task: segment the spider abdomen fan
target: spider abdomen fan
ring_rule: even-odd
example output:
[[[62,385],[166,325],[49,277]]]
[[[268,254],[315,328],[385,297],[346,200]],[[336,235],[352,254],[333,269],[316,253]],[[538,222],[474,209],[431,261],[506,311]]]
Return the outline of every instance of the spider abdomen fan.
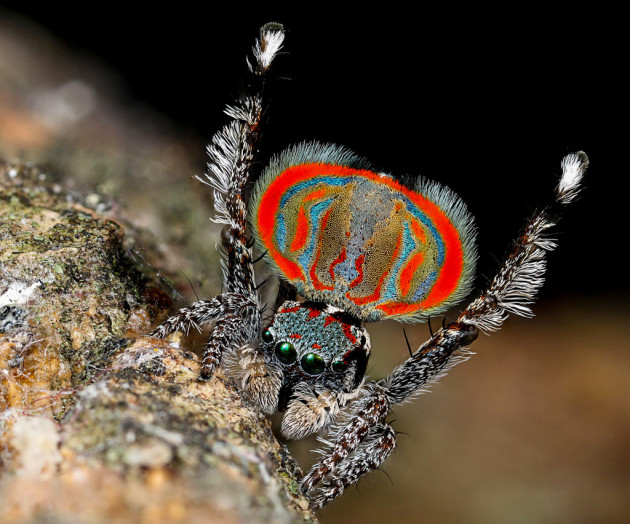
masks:
[[[312,142],[293,146],[274,158],[257,182],[250,204],[249,217],[258,247],[280,276],[292,283],[303,297],[335,305],[368,323],[390,317],[404,321],[418,321],[444,311],[466,296],[472,284],[476,255],[474,222],[461,199],[448,188],[420,177],[412,190],[390,176],[373,171],[368,162],[342,147]]]

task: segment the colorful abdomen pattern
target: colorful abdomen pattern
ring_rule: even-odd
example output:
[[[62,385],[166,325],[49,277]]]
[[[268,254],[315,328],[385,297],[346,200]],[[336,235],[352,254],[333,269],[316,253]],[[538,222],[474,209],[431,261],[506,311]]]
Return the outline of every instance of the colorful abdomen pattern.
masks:
[[[413,191],[388,175],[374,172],[366,161],[341,147],[316,143],[305,143],[293,147],[276,157],[262,175],[254,190],[250,206],[250,221],[259,248],[281,277],[293,284],[305,299],[324,302],[343,309],[365,322],[372,322],[389,317],[404,321],[418,321],[444,311],[463,298],[470,291],[476,256],[474,223],[461,199],[446,187],[420,179]]]

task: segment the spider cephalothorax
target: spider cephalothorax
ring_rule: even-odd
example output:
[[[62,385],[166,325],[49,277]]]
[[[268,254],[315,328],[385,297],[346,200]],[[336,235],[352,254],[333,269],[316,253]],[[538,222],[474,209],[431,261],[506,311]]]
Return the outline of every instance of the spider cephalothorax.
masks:
[[[370,349],[369,335],[359,320],[337,308],[319,303],[287,301],[277,311],[270,325],[262,331],[260,349],[268,366],[275,368],[278,372],[279,381],[269,381],[279,389],[275,393],[277,400],[274,410],[286,411],[283,421],[282,431],[288,438],[300,438],[321,430],[355,394],[357,389],[363,381]]]
[[[204,351],[201,376],[207,380],[225,362],[245,395],[265,413],[284,411],[282,431],[288,438],[300,438],[316,432],[328,432],[321,459],[302,480],[301,489],[311,497],[312,506],[318,509],[334,499],[363,475],[380,466],[397,444],[394,430],[386,420],[391,408],[415,397],[453,365],[466,359],[465,347],[474,342],[479,331],[498,330],[510,313],[531,317],[530,307],[543,280],[547,252],[556,246],[545,234],[576,195],[588,161],[584,153],[570,154],[562,161],[562,176],[552,202],[529,220],[490,284],[452,322],[446,323],[383,380],[369,382],[364,378],[371,345],[364,324],[388,318],[409,322],[423,321],[452,307],[471,291],[476,257],[474,223],[462,200],[446,187],[420,178],[411,188],[370,166],[368,162],[344,148],[314,142],[295,145],[273,159],[257,181],[247,206],[243,194],[254,164],[255,145],[260,132],[263,79],[284,39],[283,28],[275,23],[263,27],[250,66],[259,89],[226,111],[233,120],[216,134],[208,149],[211,160],[205,182],[214,188],[216,222],[223,223],[222,244],[226,254],[223,266],[223,294],[197,302],[171,317],[152,333],[157,337],[209,323],[212,330]],[[279,278],[304,301],[291,300],[281,303],[270,322],[264,321],[256,285],[248,224],[258,249]]]

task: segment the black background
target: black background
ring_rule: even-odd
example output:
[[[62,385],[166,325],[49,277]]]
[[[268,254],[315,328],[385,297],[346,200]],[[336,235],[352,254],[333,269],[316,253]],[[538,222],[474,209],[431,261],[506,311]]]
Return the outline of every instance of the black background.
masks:
[[[84,55],[100,61],[119,73],[129,94],[128,103],[147,104],[166,114],[185,132],[209,139],[225,120],[221,110],[239,91],[239,81],[246,77],[244,57],[263,22],[282,22],[288,31],[284,52],[276,62],[263,151],[268,155],[300,140],[313,139],[343,144],[370,159],[375,166],[393,174],[421,174],[448,184],[467,201],[479,225],[480,274],[489,275],[528,215],[551,195],[562,156],[571,151],[585,150],[592,162],[581,199],[571,207],[559,229],[560,249],[553,255],[543,298],[557,295],[614,297],[627,295],[627,216],[625,212],[625,127],[622,77],[621,38],[615,27],[620,14],[589,10],[553,12],[523,5],[504,8],[411,7],[407,10],[385,9],[344,13],[318,4],[301,4],[298,11],[223,6],[151,8],[117,7],[107,4],[88,4],[66,9],[54,4],[12,6],[4,4],[38,23]]]

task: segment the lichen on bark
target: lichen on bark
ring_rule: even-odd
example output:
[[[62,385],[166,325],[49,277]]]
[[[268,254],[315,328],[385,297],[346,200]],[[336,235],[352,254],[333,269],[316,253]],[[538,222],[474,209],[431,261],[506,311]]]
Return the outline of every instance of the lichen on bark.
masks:
[[[158,285],[125,254],[123,225],[100,215],[78,196],[71,197],[59,187],[49,183],[42,169],[4,162],[0,164],[0,418],[0,504],[3,522],[59,521],[64,522],[196,522],[236,522],[245,521],[291,522],[314,519],[297,489],[300,468],[272,434],[269,422],[245,403],[231,383],[219,372],[211,382],[199,382],[198,358],[175,343],[143,337],[169,301]]]

